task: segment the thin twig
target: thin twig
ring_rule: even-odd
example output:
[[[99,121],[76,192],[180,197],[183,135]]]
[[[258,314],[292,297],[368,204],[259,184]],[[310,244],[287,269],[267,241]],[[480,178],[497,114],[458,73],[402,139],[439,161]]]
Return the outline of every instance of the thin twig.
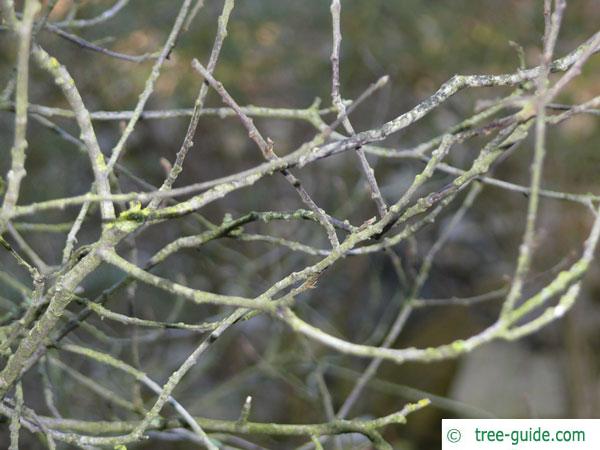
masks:
[[[202,66],[197,60],[194,60],[192,65],[219,94],[227,105],[236,111],[240,120],[249,133],[249,137],[257,144],[264,158],[268,161],[277,161],[280,159],[273,150],[273,142],[265,140],[254,124],[253,120],[243,112],[235,101],[224,88],[222,84],[214,79],[209,71]],[[314,201],[302,185],[299,179],[291,172],[287,169],[279,170],[298,193],[302,200],[318,217],[319,221],[326,230],[331,244],[334,248],[339,246],[339,241],[334,228],[327,214]]]
[[[195,102],[191,118],[181,147],[177,154],[176,159],[170,170],[159,191],[167,191],[171,189],[177,178],[183,169],[183,164],[189,150],[193,144],[193,138],[197,128],[200,117],[200,112],[204,105],[204,101],[208,92],[208,86],[203,82]],[[218,27],[217,32],[209,60],[207,70],[211,73],[214,71],[224,40],[227,35],[227,26],[231,12],[234,6],[234,0],[225,0],[222,13],[218,21]],[[154,209],[160,205],[160,199],[153,199],[148,206],[149,209]],[[203,5],[203,1],[199,1],[190,15],[190,20],[196,13],[198,8]]]

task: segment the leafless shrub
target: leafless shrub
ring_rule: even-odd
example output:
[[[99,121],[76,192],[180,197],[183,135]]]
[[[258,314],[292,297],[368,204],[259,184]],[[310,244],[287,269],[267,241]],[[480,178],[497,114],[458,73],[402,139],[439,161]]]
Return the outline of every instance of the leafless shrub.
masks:
[[[3,271],[0,281],[21,293],[18,305],[3,297],[1,395],[0,412],[10,420],[11,448],[17,449],[21,427],[38,435],[50,449],[63,442],[84,448],[125,445],[145,439],[190,440],[208,448],[253,448],[249,442],[255,435],[301,436],[318,449],[332,436],[353,433],[363,434],[375,449],[392,448],[381,433],[388,426],[405,423],[409,414],[428,405],[427,398],[377,419],[347,419],[351,409],[382,362],[428,362],[457,357],[494,340],[515,340],[535,332],[564,315],[575,302],[600,234],[597,197],[542,189],[546,128],[597,109],[600,96],[578,105],[557,108],[552,102],[600,47],[599,32],[565,56],[553,57],[566,2],[546,0],[542,59],[538,66],[500,75],[455,75],[414,108],[372,129],[358,131],[352,124],[352,112],[389,81],[387,76],[373,82],[357,100],[345,101],[340,81],[341,1],[332,0],[331,107],[320,110],[317,102],[306,110],[241,106],[214,74],[235,1],[225,0],[212,50],[205,65],[194,58],[189,67],[203,80],[192,110],[146,111],[146,106],[166,61],[203,6],[203,1],[183,0],[166,41],[156,54],[124,55],[78,37],[76,31],[108,22],[130,2],[120,0],[95,18],[51,23],[48,17],[56,1],[25,0],[19,13],[10,0],[1,0],[5,35],[16,42],[16,69],[0,100],[1,109],[14,113],[14,136],[0,219],[4,257],[11,257],[30,274],[29,284],[22,284],[16,275]],[[189,371],[205,356],[224,333],[235,333],[241,323],[262,316],[285,325],[290,331],[339,353],[371,361],[337,412],[333,407],[321,364],[316,364],[314,372],[326,417],[324,423],[291,425],[251,421],[252,397],[242,406],[239,418],[224,420],[193,416],[174,392]],[[421,294],[437,254],[486,184],[528,195],[527,219],[514,275],[506,288],[468,298],[424,299]],[[374,332],[386,331],[372,344],[360,344],[344,339],[302,318],[296,307],[307,296],[319,296],[320,283],[330,268],[346,257],[367,258],[383,253],[397,271],[403,299],[394,321],[371,324]],[[188,248],[199,249],[213,240],[261,241],[302,255],[302,268],[285,273],[260,293],[241,286],[236,296],[195,289],[184,279],[172,280],[156,274],[156,269]],[[45,50],[42,28],[89,51],[124,60],[123,64],[149,61],[153,64],[137,103],[131,111],[95,112],[88,109],[68,68]],[[28,124],[33,120],[53,130],[87,154],[94,178],[87,194],[23,204],[18,201],[28,150]],[[535,293],[524,295],[535,239],[540,197],[580,203],[596,217],[578,258]],[[265,162],[221,178],[175,187],[202,116],[237,117]],[[392,348],[413,310],[442,304],[470,306],[495,299],[503,299],[502,311],[492,325],[471,336],[432,348]],[[355,224],[322,208],[296,171],[316,167],[323,159],[344,153],[344,158],[355,159],[379,215]],[[162,161],[167,176],[158,188],[132,175],[121,161],[139,121],[189,115],[189,125],[174,161]],[[440,135],[413,148],[397,150],[379,144],[393,134],[410,127],[461,90],[475,90],[487,87],[507,87],[506,95]],[[248,211],[213,224],[200,215],[205,207],[270,177],[282,177],[295,191],[304,209]],[[141,368],[139,348],[156,341],[173,329],[192,335],[196,345],[163,382]],[[75,398],[93,393],[113,405],[116,414],[99,419],[63,417],[54,404],[54,394],[47,375],[50,368],[77,380],[77,390],[60,393]],[[368,155],[420,161],[426,165],[398,198],[384,199]],[[313,138],[286,155],[252,122],[256,116],[306,122],[315,127]],[[454,214],[415,272],[407,274],[404,256],[397,248],[459,202]],[[491,172],[533,132],[535,140],[529,187],[495,179]],[[135,286],[148,285],[163,293],[171,313],[148,318],[118,313],[113,306],[122,298],[136,295]],[[310,222],[318,225],[329,243],[321,248],[274,235],[251,234],[242,227],[257,222],[297,227]],[[69,110],[34,104],[29,99],[30,64],[41,68],[68,101]],[[131,401],[103,383],[75,370],[62,360],[68,355],[108,367],[135,396]],[[145,261],[137,262],[134,249],[146,230],[165,223],[179,235]],[[34,229],[65,234],[64,247],[51,263],[43,260],[20,233]],[[443,162],[453,147],[477,137],[487,139],[465,171]],[[49,416],[30,408],[20,379],[27,373],[43,382]],[[120,270],[122,279],[93,297],[83,282],[106,265]],[[118,141],[109,150],[100,147],[94,128],[94,121],[125,121]],[[96,316],[124,325],[121,341],[131,343],[133,361],[90,320]],[[171,303],[170,295],[191,302],[206,319],[189,322],[180,314],[181,302]],[[67,210],[71,218],[67,224],[45,223],[43,214],[56,210]],[[95,242],[77,247],[78,236],[84,227],[99,227]],[[72,136],[54,122],[65,117],[76,121],[81,136]],[[212,88],[226,106],[218,109],[204,108],[205,98]],[[452,178],[441,188],[430,180],[439,170]],[[127,179],[140,189],[121,192],[121,179]],[[143,399],[142,390],[154,393],[149,402]],[[549,82],[550,73],[561,74],[553,84]],[[35,224],[23,221],[28,217],[39,217]],[[74,338],[83,328],[87,339]],[[140,329],[152,330],[152,334],[138,335]],[[169,403],[174,414],[162,409]]]

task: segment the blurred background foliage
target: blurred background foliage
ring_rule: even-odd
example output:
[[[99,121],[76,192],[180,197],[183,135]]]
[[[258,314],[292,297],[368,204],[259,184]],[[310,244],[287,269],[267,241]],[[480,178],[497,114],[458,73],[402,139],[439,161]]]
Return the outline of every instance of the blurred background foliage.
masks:
[[[409,418],[407,426],[389,428],[385,434],[398,449],[430,449],[439,446],[440,417],[597,417],[600,413],[599,359],[596,350],[600,344],[600,285],[597,266],[587,277],[580,299],[566,319],[519,343],[489,345],[460,360],[429,364],[384,365],[351,415],[385,415],[400,408],[404,402],[434,394],[434,406]],[[343,1],[341,79],[342,97],[353,99],[384,73],[390,75],[390,83],[351,115],[356,130],[372,128],[416,105],[454,74],[516,72],[518,56],[510,40],[523,46],[528,66],[538,65],[543,25],[541,0],[404,0]],[[228,333],[200,362],[174,393],[193,413],[221,418],[236,418],[247,394],[254,396],[252,420],[298,423],[325,421],[314,374],[321,367],[336,406],[340,406],[366,361],[345,357],[296,337],[278,324],[260,316]],[[317,97],[330,106],[331,21],[328,1],[237,0],[216,75],[240,104],[296,108],[307,108]],[[504,286],[512,273],[523,228],[527,198],[488,186],[435,261],[425,298],[469,296]],[[379,256],[347,258],[323,275],[317,289],[305,295],[298,309],[311,323],[356,342],[378,342],[402,301],[402,290],[387,258]],[[181,254],[156,272],[199,288],[222,293],[256,295],[287,272],[299,269],[315,258],[265,244],[224,239]],[[129,110],[135,104],[151,65],[128,63],[84,50],[46,31],[39,36],[47,49],[69,68],[89,110]],[[27,175],[22,188],[21,204],[86,192],[92,179],[87,157],[45,127],[30,123]],[[580,115],[550,130],[543,186],[550,189],[599,194],[600,134],[597,115]],[[260,164],[261,157],[236,118],[204,117],[201,121],[179,185],[208,180]],[[164,67],[147,109],[191,108],[201,81],[190,67],[191,58],[208,59],[222,2],[208,0]],[[164,41],[180,3],[175,1],[133,0],[117,17],[99,26],[74,32],[111,49],[131,54],[157,51]],[[336,216],[360,223],[376,214],[354,156],[344,153],[297,171],[315,201]],[[527,286],[533,291],[575,257],[591,221],[586,208],[554,200],[543,200],[534,275]],[[470,308],[439,307],[416,311],[395,345],[399,347],[437,345],[479,331],[495,319],[499,304],[490,303]],[[187,127],[187,118],[141,121],[130,140],[123,163],[137,175],[158,186],[165,175],[159,159],[173,160]],[[103,343],[162,381],[197,343],[197,336],[174,332],[144,344],[145,331],[91,319],[107,335],[142,339],[138,356],[126,340]],[[251,210],[292,210],[303,206],[283,178],[273,176],[205,208],[201,213],[218,224],[227,212],[235,217]],[[481,89],[462,92],[421,121],[386,141],[391,148],[409,148],[434,136],[473,113],[479,101],[509,94],[507,89]],[[557,46],[557,55],[567,53],[595,32],[600,19],[600,1],[570,0]],[[165,318],[178,300],[140,284],[133,297],[125,294],[108,305],[116,311],[153,319]],[[404,159],[371,158],[386,200],[397,199],[422,164]],[[315,133],[308,123],[260,118],[258,127],[274,140],[279,156],[293,150]],[[187,218],[155,226],[135,238],[140,262],[168,242],[199,227]],[[249,225],[248,231],[268,233],[326,248],[326,237],[316,225],[289,223]],[[600,58],[595,57],[558,100],[564,103],[580,103],[598,94]],[[67,417],[109,418],[117,413],[91,393],[57,404]],[[448,212],[418,234],[417,244],[400,248],[409,268],[416,267],[450,217]],[[531,139],[497,169],[497,178],[527,184]],[[68,107],[45,73],[32,69],[31,101],[48,106]],[[27,232],[27,240],[50,264],[58,264],[65,235]],[[93,17],[112,3],[104,0],[60,0],[50,20],[62,20],[76,2],[79,17]],[[127,396],[118,374],[77,359],[64,358],[71,365]],[[0,174],[8,171],[13,114],[0,110]],[[15,43],[0,32],[0,85],[4,86],[13,68]],[[106,152],[116,142],[122,123],[94,122],[101,146]],[[105,268],[86,281],[85,292],[92,297],[121,276]],[[477,140],[465,143],[448,157],[453,166],[466,167],[483,143]],[[26,402],[44,412],[42,393],[35,376],[27,378]],[[206,319],[219,310],[183,305],[181,316],[187,321]],[[76,208],[35,217],[39,221],[57,223],[75,218]],[[55,371],[54,387],[59,393],[75,389],[73,380]],[[260,437],[268,448],[289,448],[303,441]],[[87,221],[79,243],[92,242],[98,234],[98,221]],[[1,270],[27,276],[7,258],[0,256]],[[60,118],[57,123],[77,136],[76,123]],[[81,331],[73,339],[88,343],[95,339]],[[207,106],[220,106],[220,99],[211,91]],[[16,298],[15,291],[1,284],[3,297]],[[441,173],[433,181],[441,186],[450,179]],[[135,187],[124,177],[121,187],[126,191]],[[1,427],[0,442],[6,440],[7,426]],[[167,448],[140,443],[136,448]]]

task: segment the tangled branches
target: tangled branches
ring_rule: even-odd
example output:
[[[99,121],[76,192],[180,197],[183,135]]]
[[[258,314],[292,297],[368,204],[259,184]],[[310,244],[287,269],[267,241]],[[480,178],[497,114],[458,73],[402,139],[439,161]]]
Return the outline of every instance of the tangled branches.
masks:
[[[200,86],[192,109],[148,110],[147,105],[165,65],[202,10],[203,1],[182,0],[166,40],[158,51],[142,55],[121,54],[77,36],[78,31],[110,21],[128,7],[128,0],[118,1],[96,17],[53,22],[48,19],[56,3],[25,0],[22,11],[16,12],[12,1],[1,1],[5,35],[15,42],[15,71],[0,97],[0,110],[13,116],[14,135],[0,219],[4,256],[26,270],[30,279],[24,283],[13,273],[2,271],[0,281],[18,293],[18,301],[2,298],[0,412],[10,420],[11,448],[17,448],[22,427],[37,435],[51,449],[61,442],[83,447],[127,445],[145,439],[190,440],[210,449],[243,447],[256,435],[305,437],[311,446],[321,449],[331,436],[355,433],[365,436],[376,449],[392,448],[383,435],[390,425],[405,423],[408,415],[428,405],[426,398],[406,405],[389,415],[374,419],[346,418],[383,361],[424,363],[458,357],[494,340],[515,340],[531,334],[563,316],[575,302],[600,236],[599,196],[542,189],[547,129],[581,114],[597,113],[600,97],[565,108],[552,103],[600,47],[600,31],[560,59],[553,56],[566,4],[565,0],[545,1],[545,31],[540,65],[501,75],[455,75],[415,107],[375,127],[359,131],[351,116],[362,104],[390,82],[387,76],[373,82],[353,101],[344,100],[340,78],[341,1],[332,0],[331,107],[321,109],[318,101],[306,109],[241,106],[232,93],[235,86],[221,84],[216,71],[235,1],[224,0],[212,49],[205,65],[195,58],[189,61],[188,70],[196,74]],[[220,338],[260,319],[284,325],[269,332],[296,336],[312,356],[312,342],[329,348],[335,353],[371,360],[336,413],[323,373],[327,366],[313,355],[313,372],[325,414],[322,423],[296,425],[250,421],[252,397],[242,406],[239,418],[225,421],[192,414],[176,390],[184,385],[187,373],[211,357]],[[435,300],[422,298],[436,256],[487,185],[528,195],[527,219],[514,274],[508,286],[470,298]],[[323,295],[321,283],[347,257],[368,259],[382,254],[395,270],[402,300],[391,324],[371,323],[372,331],[384,333],[372,342],[356,343],[302,316],[302,303]],[[71,70],[46,48],[44,30],[88,52],[132,64],[152,64],[137,102],[130,111],[90,111]],[[278,272],[278,261],[269,261],[279,275],[257,290],[258,281],[236,284],[241,275],[261,279],[260,269],[237,267],[240,273],[229,277],[231,295],[195,287],[183,276],[173,280],[162,270],[191,248],[202,252],[211,243],[226,245],[231,242],[260,242],[296,256],[293,263]],[[23,203],[20,198],[28,153],[28,131],[34,122],[55,132],[65,142],[85,154],[94,179],[84,194]],[[579,257],[534,293],[523,289],[531,270],[541,198],[577,203],[590,208],[595,218]],[[175,187],[195,150],[193,141],[202,118],[210,116],[240,121],[264,162],[208,181],[200,180]],[[495,322],[469,337],[427,348],[395,347],[398,336],[415,310],[442,304],[467,305],[502,298],[502,307]],[[175,117],[188,117],[188,126],[173,162],[163,161],[165,175],[159,188],[133,174],[123,159],[142,120],[164,120]],[[369,198],[378,214],[351,222],[350,215],[321,205],[319,191],[304,181],[306,173],[335,156],[355,160]],[[508,88],[509,92],[445,132],[410,149],[396,150],[386,145],[386,139],[414,125],[460,91],[489,87]],[[75,379],[77,391],[60,393],[75,398],[93,391],[118,412],[102,419],[65,417],[56,409],[50,371]],[[302,208],[278,209],[276,198],[261,198],[264,210],[245,209],[239,214],[230,213],[228,199],[281,175],[294,191]],[[155,375],[145,370],[140,348],[166,338],[174,331],[191,339],[193,350]],[[370,157],[411,160],[425,165],[396,196],[386,195]],[[493,170],[521,146],[531,133],[536,139],[528,187],[494,178]],[[310,138],[288,153],[253,122],[258,117],[306,123],[314,130]],[[407,268],[408,253],[400,251],[403,245],[417,240],[421,231],[454,207],[453,216],[412,274]],[[34,104],[30,98],[32,64],[60,91],[69,108]],[[87,360],[92,367],[103,366],[133,392],[133,401],[64,362]],[[44,232],[65,236],[61,251],[48,263],[21,234],[27,232]],[[152,295],[165,305],[148,315],[120,312],[122,303],[138,297],[142,286],[152,288]],[[48,413],[29,407],[24,383],[27,376],[42,379]],[[283,226],[295,230],[311,223],[321,232],[310,245],[274,233]],[[109,150],[96,132],[99,122],[123,121],[119,136]],[[445,162],[459,144],[479,148],[464,169]],[[169,230],[170,240],[146,257],[145,237],[155,229]],[[122,336],[109,336],[93,321],[97,317],[121,326]],[[205,210],[216,205],[227,212],[217,224],[203,216]],[[210,90],[223,101],[223,108],[204,107]],[[79,138],[57,124],[58,119],[75,121]],[[42,220],[53,211],[69,215],[63,223]],[[244,228],[261,224],[274,234],[252,234]],[[96,233],[88,244],[77,247],[78,235]],[[186,301],[194,308],[193,321],[181,312]],[[87,282],[96,275],[104,281],[100,291]],[[450,178],[442,187],[436,180],[439,172]],[[121,278],[100,276],[108,267]],[[33,223],[23,222],[28,217],[41,217]],[[144,389],[152,393],[150,400],[141,395]]]

